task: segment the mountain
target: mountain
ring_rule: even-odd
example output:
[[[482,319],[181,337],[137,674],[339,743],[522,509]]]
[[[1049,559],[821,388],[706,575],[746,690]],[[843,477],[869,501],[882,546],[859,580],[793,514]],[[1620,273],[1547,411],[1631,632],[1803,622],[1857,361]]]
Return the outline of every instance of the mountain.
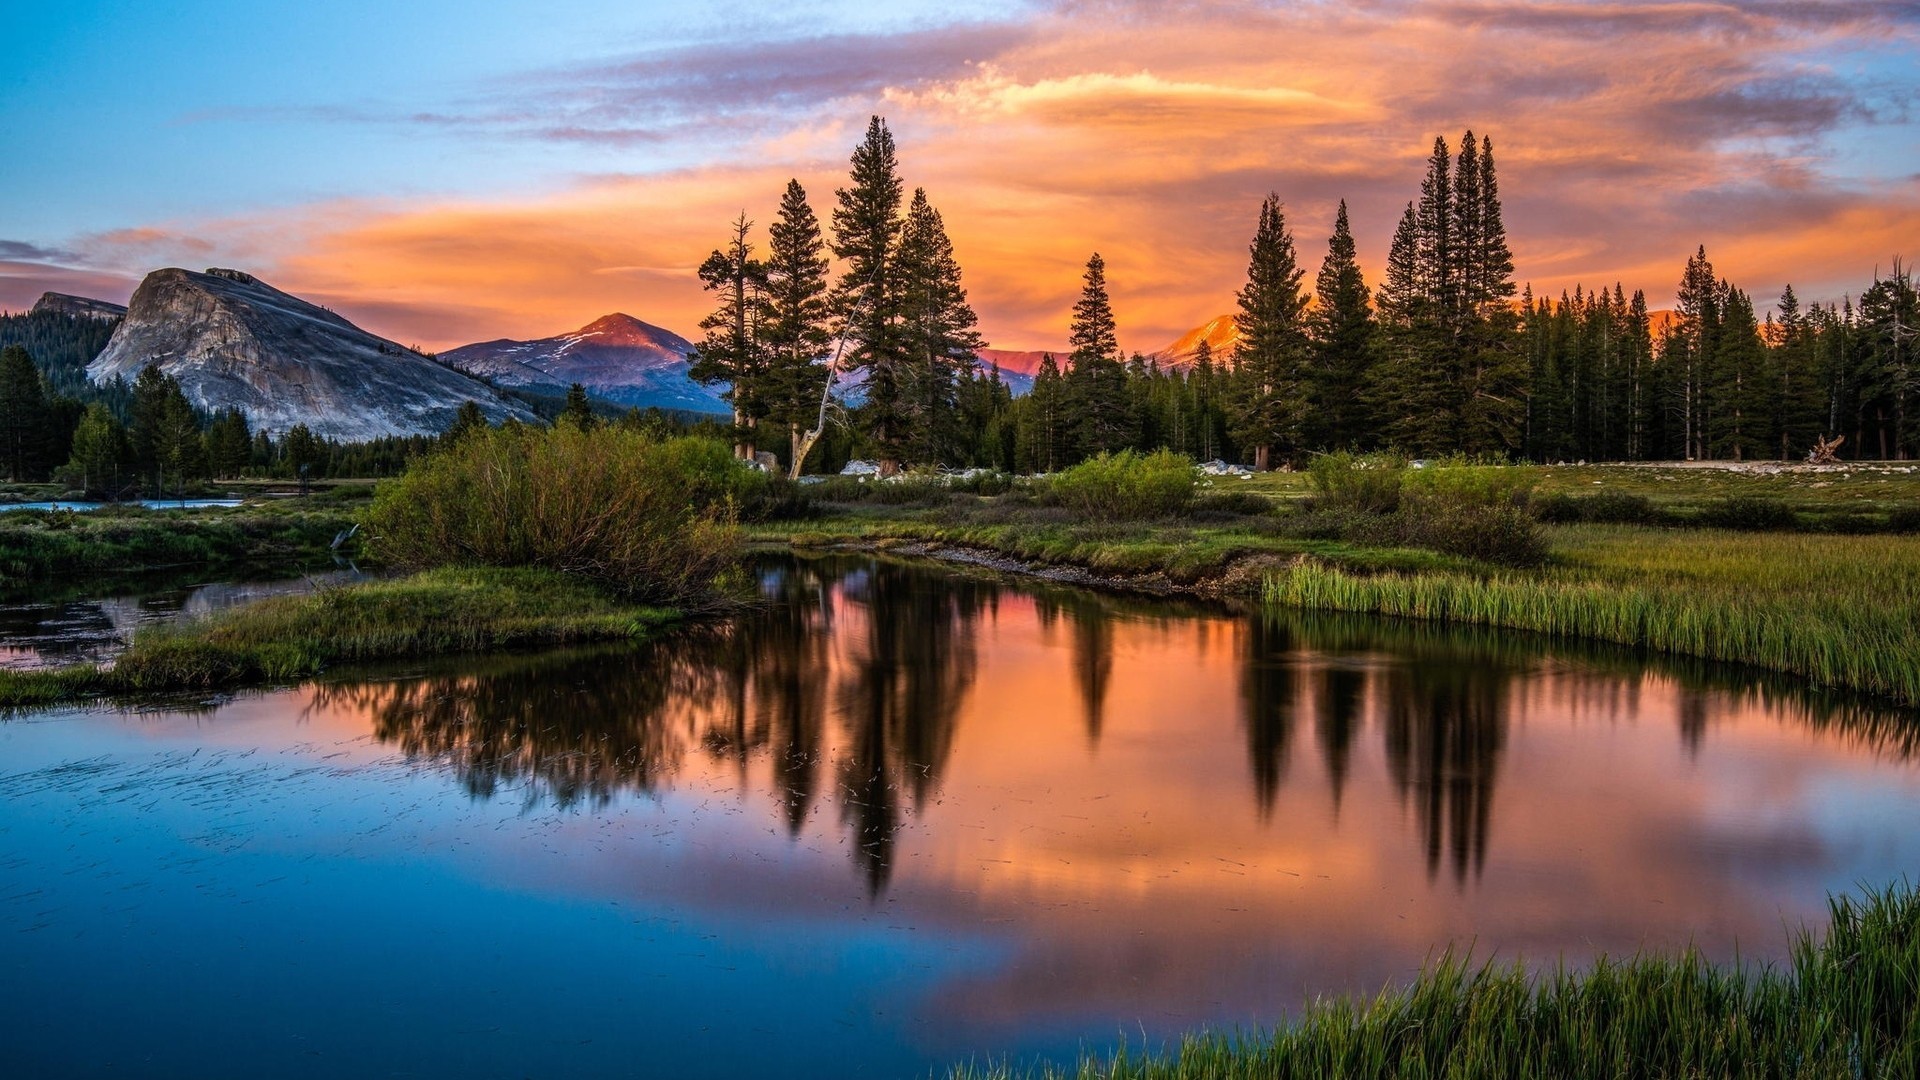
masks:
[[[341,316],[235,270],[211,269],[202,274],[172,267],[150,273],[133,294],[125,316],[103,352],[87,366],[87,376],[97,385],[118,377],[132,383],[143,368],[155,364],[178,380],[189,401],[204,411],[238,407],[256,429],[278,434],[303,423],[318,436],[345,441],[445,431],[463,402],[474,400],[493,423],[512,417],[531,422],[535,415],[478,381],[396,343],[362,330]]]
[[[1192,363],[1195,351],[1203,339],[1209,343],[1216,364],[1224,361],[1240,341],[1240,334],[1232,315],[1222,315],[1187,332],[1176,341],[1149,355],[1175,367],[1184,368]]]
[[[54,292],[45,292],[31,309],[31,314],[53,313],[107,320],[119,319],[127,314],[128,307],[106,301]]]
[[[694,345],[678,335],[625,314],[615,312],[570,333],[529,341],[502,339],[466,345],[442,353],[442,361],[503,388],[524,388],[545,393],[563,393],[572,383],[579,383],[593,396],[622,405],[725,414],[731,409],[718,395],[720,388],[707,388],[688,378],[688,356]]]

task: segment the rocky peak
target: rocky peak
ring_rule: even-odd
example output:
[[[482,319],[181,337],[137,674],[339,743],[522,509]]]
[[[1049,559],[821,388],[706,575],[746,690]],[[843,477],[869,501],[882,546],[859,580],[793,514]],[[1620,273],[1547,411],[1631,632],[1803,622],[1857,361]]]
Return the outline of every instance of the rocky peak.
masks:
[[[127,307],[106,301],[55,292],[45,292],[30,310],[35,314],[54,313],[107,320],[119,319],[127,313]]]

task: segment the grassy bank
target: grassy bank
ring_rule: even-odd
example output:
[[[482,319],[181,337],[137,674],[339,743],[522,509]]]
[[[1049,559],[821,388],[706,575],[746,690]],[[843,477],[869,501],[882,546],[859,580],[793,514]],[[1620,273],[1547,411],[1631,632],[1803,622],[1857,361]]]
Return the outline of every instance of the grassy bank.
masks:
[[[1856,900],[1842,897],[1831,902],[1831,923],[1823,937],[1801,933],[1786,965],[1759,969],[1715,967],[1695,952],[1612,961],[1603,958],[1586,970],[1557,970],[1532,979],[1518,965],[1475,965],[1450,953],[1409,984],[1367,1000],[1323,1000],[1309,1006],[1297,1022],[1270,1036],[1192,1036],[1173,1051],[1035,1068],[967,1067],[952,1071],[951,1080],[1009,1080],[1014,1077],[1143,1080],[1438,1077],[1515,1078],[1626,1077],[1908,1077],[1920,1074],[1920,897],[1906,884]]]
[[[1628,526],[1563,526],[1550,531],[1554,563],[1535,570],[1478,573],[1364,574],[1309,561],[1267,574],[1261,596],[1267,603],[1309,610],[1355,612],[1507,628],[1605,641],[1709,659],[1742,663],[1805,677],[1820,685],[1861,690],[1907,704],[1920,704],[1920,537],[1865,537],[1671,530]]]
[[[439,569],[400,579],[328,589],[309,595],[266,600],[188,624],[142,631],[112,667],[82,665],[49,672],[0,672],[0,707],[25,707],[102,696],[210,690],[309,677],[335,664],[637,638],[678,617],[674,611],[621,601],[577,578],[534,569]]]
[[[757,526],[755,538],[812,546],[852,542],[884,547],[909,542],[981,548],[1036,565],[1082,568],[1117,585],[1251,596],[1278,607],[1397,616],[1596,640],[1708,660],[1747,664],[1911,705],[1920,699],[1920,535],[1888,532],[1870,536],[1809,531],[1809,522],[1832,520],[1838,506],[1856,518],[1872,512],[1890,520],[1912,497],[1920,476],[1901,465],[1837,472],[1765,472],[1616,466],[1466,471],[1461,482],[1492,490],[1538,484],[1557,509],[1654,510],[1655,523],[1516,524],[1514,512],[1463,518],[1457,529],[1420,529],[1432,497],[1406,499],[1393,517],[1359,508],[1366,491],[1340,501],[1307,492],[1305,478],[1291,476],[1217,480],[1180,513],[1156,520],[1094,522],[1017,490],[991,496],[910,487],[848,491],[846,483],[826,484],[814,519]],[[1702,516],[1771,499],[1793,509],[1782,528],[1707,528]],[[1536,547],[1541,557],[1506,565],[1477,558],[1481,523],[1535,531],[1530,541],[1487,548],[1495,553]],[[1569,491],[1623,488],[1615,500]],[[1759,500],[1739,486],[1750,482],[1767,493]]]

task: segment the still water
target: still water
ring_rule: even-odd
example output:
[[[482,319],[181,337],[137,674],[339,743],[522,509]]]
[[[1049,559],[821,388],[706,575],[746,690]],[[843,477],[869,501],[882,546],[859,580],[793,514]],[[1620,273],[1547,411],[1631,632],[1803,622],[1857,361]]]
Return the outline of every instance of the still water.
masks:
[[[1827,892],[1896,879],[1920,867],[1920,771],[1913,718],[1806,694],[1723,669],[1644,664],[1621,652],[1551,649],[1521,637],[1445,635],[1416,625],[1247,615],[1095,595],[860,556],[763,562],[764,609],[648,647],[497,658],[343,678],[194,708],[47,711],[0,724],[0,1076],[920,1076],[961,1058],[1067,1056],[1192,1029],[1268,1026],[1316,993],[1379,989],[1451,941],[1537,962],[1693,942],[1717,958],[1782,956],[1790,927],[1820,919]]]

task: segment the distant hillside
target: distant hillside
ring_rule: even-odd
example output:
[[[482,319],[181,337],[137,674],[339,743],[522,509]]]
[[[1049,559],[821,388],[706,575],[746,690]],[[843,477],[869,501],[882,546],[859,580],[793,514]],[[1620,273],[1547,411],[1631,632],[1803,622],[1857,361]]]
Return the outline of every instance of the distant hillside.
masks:
[[[127,308],[123,305],[101,300],[54,292],[45,292],[32,308],[32,313],[54,313],[92,318],[98,320],[115,321],[125,316]]]
[[[493,423],[512,417],[531,422],[535,414],[473,378],[360,328],[335,313],[284,292],[239,271],[214,269],[201,274],[171,267],[151,273],[138,287],[108,346],[86,369],[96,386],[120,378],[132,383],[146,366],[155,365],[178,380],[189,401],[205,412],[239,408],[256,429],[280,434],[301,423],[321,437],[350,442],[390,436],[444,432],[463,403],[474,400]]]
[[[1204,340],[1209,344],[1216,362],[1224,360],[1240,342],[1240,333],[1232,315],[1221,315],[1187,332],[1170,344],[1148,355],[1172,366],[1183,368],[1191,364],[1200,342]]]
[[[30,313],[0,315],[0,346],[21,345],[27,349],[41,369],[50,388],[57,395],[85,400],[95,400],[104,396],[86,377],[86,368],[107,346],[118,324],[118,317],[109,319],[37,305]]]
[[[692,381],[687,374],[692,344],[678,335],[625,314],[615,312],[570,333],[532,340],[501,339],[461,346],[441,354],[442,361],[502,388],[520,388],[543,393],[564,392],[572,383],[579,383],[594,397],[625,406],[710,414],[730,412],[719,394],[723,387],[706,387]]]

